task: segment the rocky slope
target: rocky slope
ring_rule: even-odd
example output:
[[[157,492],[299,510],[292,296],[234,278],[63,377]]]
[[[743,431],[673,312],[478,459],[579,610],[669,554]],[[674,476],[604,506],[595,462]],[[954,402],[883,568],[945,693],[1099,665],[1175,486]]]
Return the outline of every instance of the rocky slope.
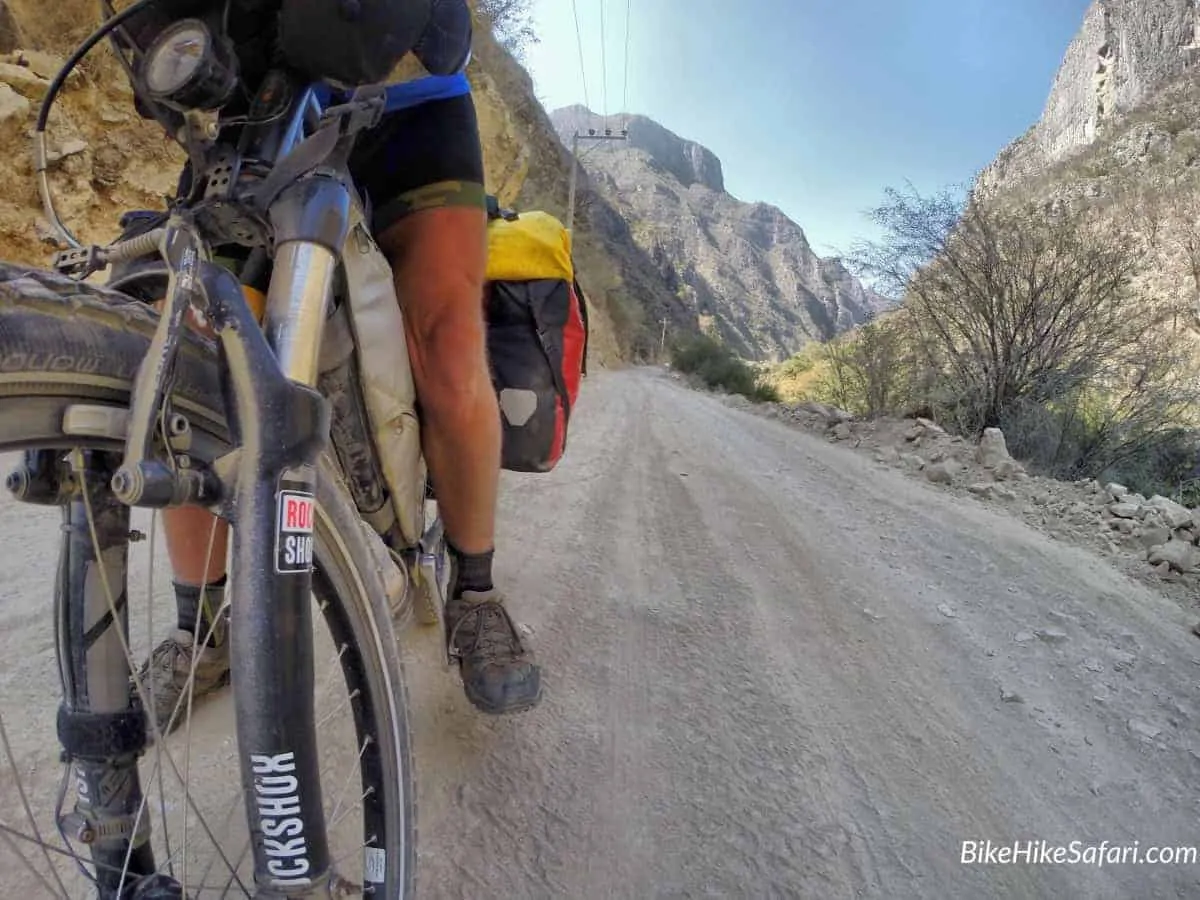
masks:
[[[1038,174],[1077,154],[1120,127],[1129,113],[1156,96],[1164,87],[1193,72],[1200,59],[1200,10],[1194,0],[1094,0],[1085,15],[1079,32],[1068,48],[1053,84],[1042,117],[1028,132],[1009,145],[980,176],[980,185],[985,191],[1010,187],[1023,178]]]
[[[1040,119],[977,176],[975,195],[990,202],[1017,203],[1036,201],[1050,210],[1063,204],[1086,212],[1100,228],[1117,228],[1136,240],[1142,264],[1133,285],[1146,302],[1174,306],[1174,333],[1200,341],[1200,197],[1200,44],[1200,5],[1193,0],[1094,0],[1084,16],[1080,31],[1068,47]]]
[[[753,359],[778,360],[789,356],[811,341],[827,339],[860,322],[887,305],[887,300],[864,288],[837,259],[823,259],[814,253],[801,227],[772,205],[741,202],[725,191],[721,162],[711,151],[642,116],[601,118],[580,105],[554,111],[551,117],[564,143],[569,146],[575,130],[628,128],[628,141],[585,144],[580,154],[583,167],[629,223],[637,243],[653,259],[674,296],[663,313],[676,329],[690,330],[711,325],[740,354]]]
[[[102,242],[114,236],[120,211],[132,208],[162,208],[163,197],[172,190],[183,156],[158,128],[137,117],[128,85],[107,45],[101,45],[86,58],[56,105],[50,120],[53,189],[60,214],[81,240]],[[7,186],[0,194],[0,258],[44,266],[53,250],[33,179],[29,139],[40,102],[62,59],[94,28],[98,20],[94,0],[65,0],[50,5],[38,0],[0,0],[0,180]],[[484,145],[488,186],[504,203],[565,215],[569,157],[559,142],[523,68],[479,24],[470,71]],[[586,208],[577,221],[575,243],[579,280],[593,308],[593,360],[601,365],[636,356],[647,346],[644,305],[655,311],[670,299],[654,265],[633,243],[622,219],[584,178],[580,194]]]

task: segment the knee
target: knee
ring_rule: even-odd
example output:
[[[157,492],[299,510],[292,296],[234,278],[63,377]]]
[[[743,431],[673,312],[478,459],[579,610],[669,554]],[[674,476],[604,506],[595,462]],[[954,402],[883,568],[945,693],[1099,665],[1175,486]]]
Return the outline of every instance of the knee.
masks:
[[[436,417],[474,415],[482,398],[493,395],[486,353],[486,330],[483,317],[481,287],[465,283],[454,292],[438,294],[431,291],[431,308],[407,316],[409,330],[408,343],[422,406]]]

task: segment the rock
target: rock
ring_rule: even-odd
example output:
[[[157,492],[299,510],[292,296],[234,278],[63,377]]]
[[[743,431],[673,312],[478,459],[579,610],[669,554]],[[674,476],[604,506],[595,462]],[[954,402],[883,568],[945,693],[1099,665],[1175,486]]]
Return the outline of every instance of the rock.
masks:
[[[1002,431],[998,428],[985,428],[976,452],[976,458],[979,463],[988,468],[994,468],[1002,462],[1011,458],[1007,449],[1005,438]]]
[[[1038,629],[1033,632],[1039,639],[1047,643],[1058,644],[1066,642],[1070,637],[1064,632],[1057,629]]]
[[[50,83],[47,79],[42,78],[26,67],[10,63],[0,62],[0,81],[8,84],[21,94],[31,100],[41,100],[45,95]]]
[[[1139,516],[1142,521],[1143,527],[1149,528],[1164,527],[1168,527],[1160,511],[1146,506],[1139,507]]]
[[[1000,690],[1000,698],[1003,703],[1010,703],[1021,704],[1025,702],[1022,696],[1017,692],[1001,687]]]
[[[1046,615],[1049,620],[1061,625],[1077,623],[1077,617],[1059,610],[1052,609],[1047,611]]]
[[[1136,504],[1127,502],[1117,502],[1110,505],[1108,509],[1111,514],[1119,518],[1132,519],[1136,518],[1139,512],[1140,506]]]
[[[1193,520],[1191,511],[1171,499],[1159,495],[1155,495],[1145,502],[1144,508],[1157,510],[1169,528],[1173,529],[1185,527],[1191,524]]]
[[[27,68],[36,75],[48,81],[53,80],[66,62],[63,58],[38,50],[21,49],[11,55],[6,61]],[[76,67],[68,78],[68,82],[82,77],[82,71]]]
[[[918,455],[910,453],[902,453],[899,458],[907,467],[914,468],[919,470],[925,466],[925,461]]]
[[[943,435],[947,432],[943,428],[931,420],[919,416],[916,421],[926,429],[930,433],[937,435]]]
[[[0,82],[0,126],[10,121],[18,124],[24,120],[31,110],[32,106],[29,100],[17,93],[7,84]]]
[[[841,440],[845,440],[851,437],[852,432],[848,423],[843,421],[835,425],[833,429],[833,433],[836,439]]]
[[[85,141],[78,139],[65,141],[58,149],[52,149],[47,152],[47,163],[53,165],[71,156],[80,154],[87,151],[89,146]]]
[[[1152,527],[1143,529],[1139,535],[1139,539],[1145,549],[1149,551],[1159,546],[1167,543],[1171,537],[1171,533],[1166,527]]]
[[[1132,535],[1137,527],[1136,523],[1130,519],[1121,518],[1110,521],[1113,528],[1123,535]]]
[[[4,0],[0,0],[0,53],[7,53],[17,49],[24,42],[22,33],[14,15]]]
[[[958,463],[952,459],[948,459],[928,465],[924,469],[924,473],[926,477],[930,482],[938,484],[952,484],[955,476],[958,470]]]
[[[959,615],[953,608],[946,604],[939,604],[936,609],[944,616],[948,618],[955,618]]]
[[[1103,662],[1095,658],[1086,658],[1082,663],[1084,668],[1091,672],[1096,673],[1103,671],[1104,667]]]
[[[847,412],[820,402],[811,400],[801,403],[796,407],[796,411],[818,417],[826,422],[828,427],[853,420],[854,416]]]
[[[1020,479],[1028,476],[1023,466],[1018,462],[1010,458],[1002,460],[995,465],[993,469],[994,476],[999,480]]]
[[[95,185],[101,187],[111,187],[119,182],[129,161],[117,148],[108,146],[101,146],[92,154],[92,180]],[[727,404],[735,408],[743,408],[749,405],[749,401],[739,395],[732,395],[737,399]]]
[[[1026,643],[1033,640],[1035,636],[1032,632],[1026,631],[1018,631],[1013,637],[1013,641],[1019,643]]]
[[[1200,555],[1195,546],[1188,542],[1172,540],[1149,551],[1148,562],[1152,565],[1167,563],[1171,569],[1184,573],[1192,572],[1200,562]]]
[[[982,482],[970,484],[967,488],[969,492],[989,499],[993,496],[995,486],[992,483]]]
[[[883,463],[894,464],[900,462],[900,455],[896,448],[888,446],[879,449],[875,455],[876,460]]]
[[[1119,501],[1129,494],[1129,489],[1125,486],[1115,482],[1111,482],[1104,488],[1113,500]]]
[[[924,435],[926,430],[924,426],[918,423],[908,428],[903,435],[905,441],[910,442],[914,442],[918,440]]]
[[[1146,740],[1152,740],[1158,736],[1163,729],[1138,719],[1130,719],[1127,724],[1129,729],[1136,734]]]
[[[1017,500],[1017,494],[1012,490],[1006,487],[1000,486],[996,486],[994,492],[995,496],[999,499],[1009,501]]]

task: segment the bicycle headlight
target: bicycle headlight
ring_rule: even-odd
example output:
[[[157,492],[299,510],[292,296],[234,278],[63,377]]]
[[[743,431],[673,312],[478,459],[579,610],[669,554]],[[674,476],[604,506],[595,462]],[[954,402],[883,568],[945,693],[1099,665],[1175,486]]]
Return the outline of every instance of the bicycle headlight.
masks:
[[[237,82],[236,57],[228,47],[216,40],[204,22],[196,19],[186,19],[175,23],[160,33],[142,59],[140,74],[148,96],[155,101],[183,110],[203,109],[214,110],[224,105],[233,93]]]

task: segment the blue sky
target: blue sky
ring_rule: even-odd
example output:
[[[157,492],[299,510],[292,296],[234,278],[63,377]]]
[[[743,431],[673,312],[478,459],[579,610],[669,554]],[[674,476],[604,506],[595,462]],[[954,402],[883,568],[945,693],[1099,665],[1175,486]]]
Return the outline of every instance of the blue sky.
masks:
[[[802,225],[819,254],[848,249],[853,239],[873,233],[862,212],[880,199],[884,187],[910,181],[923,191],[965,182],[1038,118],[1063,54],[1082,21],[1089,0],[579,0],[574,0],[581,25],[588,100],[593,111],[640,113],[713,150],[723,162],[727,191],[742,200],[773,203]],[[547,110],[585,100],[571,0],[532,0],[539,42],[526,52],[526,62]],[[628,79],[626,83],[625,22],[630,9]]]

